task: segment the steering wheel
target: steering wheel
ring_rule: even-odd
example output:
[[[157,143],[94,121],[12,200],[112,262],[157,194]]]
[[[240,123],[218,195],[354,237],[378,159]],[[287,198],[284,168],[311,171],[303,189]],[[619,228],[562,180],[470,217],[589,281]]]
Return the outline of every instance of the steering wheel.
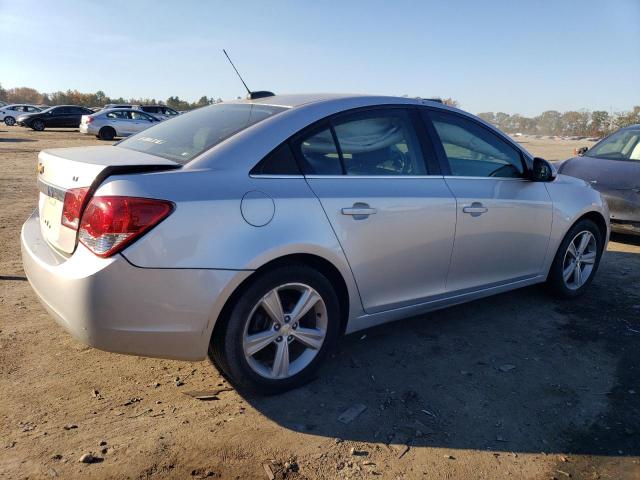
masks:
[[[505,164],[507,165],[503,165],[489,173],[488,177],[494,177],[498,176],[502,177],[513,178],[515,175],[498,175],[502,172],[516,173],[515,177],[520,177],[520,172],[514,165],[510,164]]]

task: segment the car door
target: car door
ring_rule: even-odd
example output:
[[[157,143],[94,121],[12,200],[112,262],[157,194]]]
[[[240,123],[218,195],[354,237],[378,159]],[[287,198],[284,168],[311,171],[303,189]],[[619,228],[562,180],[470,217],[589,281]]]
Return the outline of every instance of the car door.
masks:
[[[457,219],[455,239],[447,283],[447,292],[471,290],[534,277],[541,274],[550,236],[552,219],[552,202],[544,183],[527,180],[528,168],[521,151],[508,140],[474,119],[454,112],[423,109],[423,116],[436,139],[436,150],[441,160],[446,182],[457,200]]]
[[[152,125],[154,121],[152,117],[142,112],[138,111],[131,111],[130,113],[132,121],[131,122],[131,133],[136,133],[141,131],[147,128]]]
[[[69,128],[76,128],[80,126],[82,114],[90,114],[82,108],[78,107],[68,107],[68,113],[65,117],[65,126]]]
[[[65,126],[65,117],[68,113],[66,107],[57,107],[41,117],[44,121],[46,127],[50,127],[57,128]]]
[[[365,310],[371,313],[413,304],[444,292],[455,229],[455,200],[439,172],[433,149],[422,132],[417,111],[401,108],[377,108],[337,116],[320,125],[292,143],[309,185],[319,199],[350,264]]]

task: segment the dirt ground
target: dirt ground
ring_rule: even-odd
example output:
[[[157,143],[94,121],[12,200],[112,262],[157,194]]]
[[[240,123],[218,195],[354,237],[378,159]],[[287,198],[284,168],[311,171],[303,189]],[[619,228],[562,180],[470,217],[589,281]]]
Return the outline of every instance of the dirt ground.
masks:
[[[97,140],[72,131],[33,132],[21,128],[0,126],[0,341],[0,478],[177,478],[300,479],[333,478],[640,479],[640,241],[616,236],[604,257],[589,294],[576,301],[556,301],[536,286],[380,327],[345,338],[311,385],[276,397],[244,397],[232,390],[208,361],[193,363],[147,359],[106,353],[81,345],[55,324],[35,298],[21,268],[19,234],[21,224],[36,206],[35,167],[37,152],[44,148],[98,144]],[[531,152],[554,160],[568,157],[579,142],[520,138]],[[367,409],[346,425],[337,420],[343,412],[358,403]],[[194,399],[185,392],[222,389],[209,400]],[[101,460],[96,464],[79,463],[79,458],[90,452]]]

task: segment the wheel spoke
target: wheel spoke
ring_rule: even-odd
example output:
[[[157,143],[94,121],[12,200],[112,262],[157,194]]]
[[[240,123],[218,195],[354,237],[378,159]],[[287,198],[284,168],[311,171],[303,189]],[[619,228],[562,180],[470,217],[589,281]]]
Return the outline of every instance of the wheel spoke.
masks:
[[[251,335],[247,336],[244,343],[246,355],[252,356],[263,349],[274,341],[277,337],[278,333],[272,330],[266,330],[266,331]]]
[[[261,302],[261,305],[266,312],[273,321],[278,324],[282,323],[284,315],[281,301],[277,289],[274,289],[264,296]]]
[[[590,242],[591,234],[587,232],[585,232],[580,239],[580,241],[579,245],[577,249],[579,254],[583,254],[589,242]]]
[[[575,262],[571,262],[564,270],[563,273],[563,277],[565,282],[569,281],[569,280],[574,273],[576,266]]]
[[[284,377],[288,376],[289,366],[289,347],[288,343],[285,339],[277,344],[277,349],[272,368],[272,375],[276,377]]]
[[[306,289],[301,295],[298,301],[293,309],[290,314],[292,321],[299,322],[302,317],[319,301],[321,300],[320,296],[314,291],[310,289]]]
[[[574,275],[574,283],[576,287],[580,287],[581,283],[582,272],[579,264],[575,264]]]
[[[582,256],[582,263],[587,264],[594,264],[596,259],[596,253],[594,252],[589,252],[591,253],[587,253]]]
[[[575,258],[577,257],[577,253],[576,248],[573,241],[569,245],[568,249],[568,253],[570,254]]]
[[[316,350],[320,349],[323,343],[325,334],[321,330],[317,329],[299,327],[298,329],[292,331],[292,334],[296,340],[300,341],[303,344],[308,347]]]

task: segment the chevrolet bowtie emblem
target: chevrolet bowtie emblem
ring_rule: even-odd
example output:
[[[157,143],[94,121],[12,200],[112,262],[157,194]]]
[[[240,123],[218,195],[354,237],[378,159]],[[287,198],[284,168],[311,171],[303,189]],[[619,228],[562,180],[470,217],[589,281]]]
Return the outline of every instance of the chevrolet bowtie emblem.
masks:
[[[44,172],[44,167],[43,163],[39,162],[37,166],[37,171],[39,174],[43,174]]]

